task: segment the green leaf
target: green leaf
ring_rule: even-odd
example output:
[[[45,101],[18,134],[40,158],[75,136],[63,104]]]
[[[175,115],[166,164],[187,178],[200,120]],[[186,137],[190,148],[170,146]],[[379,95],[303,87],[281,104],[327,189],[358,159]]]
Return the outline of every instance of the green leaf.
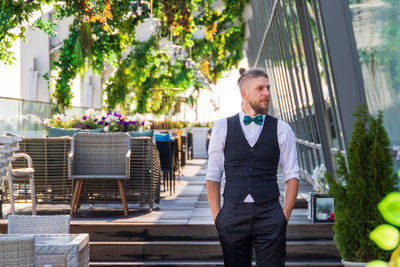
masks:
[[[400,177],[400,168],[397,172],[398,177]]]
[[[388,267],[388,264],[386,262],[378,260],[375,260],[371,262],[366,265],[365,267]]]
[[[386,224],[382,224],[375,228],[370,234],[370,239],[374,241],[379,247],[385,250],[391,250],[395,248],[396,248],[399,243],[399,240],[400,234],[398,229],[390,225]]]
[[[386,221],[396,226],[400,226],[400,192],[390,192],[378,205],[378,209]]]

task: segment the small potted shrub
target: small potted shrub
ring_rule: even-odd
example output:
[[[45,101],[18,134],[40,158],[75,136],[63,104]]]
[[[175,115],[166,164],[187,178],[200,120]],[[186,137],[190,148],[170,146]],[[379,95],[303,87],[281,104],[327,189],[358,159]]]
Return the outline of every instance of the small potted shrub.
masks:
[[[328,174],[326,176],[330,188],[329,192],[335,197],[335,223],[334,228],[336,244],[341,254],[345,266],[365,266],[369,261],[376,260],[388,261],[390,254],[380,249],[369,237],[369,233],[384,221],[377,208],[378,203],[390,192],[394,191],[397,178],[393,170],[393,161],[390,152],[390,142],[386,131],[383,126],[383,115],[380,111],[376,118],[368,114],[366,106],[360,106],[354,114],[356,118],[352,135],[347,152],[347,163],[339,151],[336,155],[337,166],[335,179]]]

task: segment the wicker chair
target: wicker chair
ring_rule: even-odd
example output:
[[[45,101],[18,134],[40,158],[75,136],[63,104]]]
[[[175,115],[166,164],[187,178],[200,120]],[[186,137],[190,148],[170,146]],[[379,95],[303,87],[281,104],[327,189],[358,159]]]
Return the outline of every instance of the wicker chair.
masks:
[[[8,234],[70,234],[70,215],[62,215],[40,216],[18,215],[8,215]]]
[[[127,133],[109,133],[105,134],[85,133],[78,133],[73,136],[71,147],[71,152],[68,158],[68,174],[70,179],[76,179],[76,183],[72,200],[70,216],[76,213],[80,203],[80,197],[83,190],[85,179],[116,179],[118,184],[125,217],[129,214],[122,180],[130,178],[131,137]]]
[[[21,137],[11,136],[5,136],[0,138],[0,143],[4,144],[0,148],[2,163],[4,165],[2,169],[3,169],[2,174],[6,170],[6,175],[2,178],[8,182],[9,196],[11,204],[11,214],[15,214],[14,195],[14,182],[19,182],[29,180],[31,193],[30,191],[32,203],[32,214],[36,216],[36,199],[34,179],[34,172],[32,159],[29,155],[25,153],[21,153],[15,154],[15,151],[19,150],[18,142],[23,140]],[[17,158],[23,158],[27,160],[28,166],[23,168],[12,168],[12,162]],[[25,189],[26,192],[26,186]]]
[[[13,267],[22,267],[20,266],[29,267],[35,267],[35,242],[34,235],[0,235],[0,266]]]

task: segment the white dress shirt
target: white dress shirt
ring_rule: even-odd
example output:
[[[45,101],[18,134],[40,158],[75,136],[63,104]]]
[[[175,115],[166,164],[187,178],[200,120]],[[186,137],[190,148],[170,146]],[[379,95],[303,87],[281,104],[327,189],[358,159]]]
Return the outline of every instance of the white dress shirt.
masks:
[[[280,152],[279,165],[281,168],[285,182],[291,179],[299,179],[299,168],[297,160],[297,156],[296,141],[294,133],[289,125],[285,121],[278,120],[277,127],[277,134]],[[209,158],[208,159],[208,166],[206,176],[206,180],[220,182],[224,171],[224,165],[225,159],[224,152],[227,133],[227,118],[223,118],[215,122],[212,131],[208,151]],[[242,110],[239,114],[240,124],[244,134],[250,146],[253,147],[256,143],[262,131],[265,120],[265,115],[263,115],[263,121],[262,126],[252,122],[246,126],[243,122],[243,119],[246,114]],[[249,193],[244,202],[255,202]]]

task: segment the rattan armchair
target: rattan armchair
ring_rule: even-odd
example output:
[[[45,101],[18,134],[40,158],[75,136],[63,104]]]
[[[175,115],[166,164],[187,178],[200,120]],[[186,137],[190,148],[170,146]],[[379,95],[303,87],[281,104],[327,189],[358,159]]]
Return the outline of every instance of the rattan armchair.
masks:
[[[32,216],[28,215],[8,215],[8,234],[70,234],[70,216],[68,215]]]
[[[125,217],[129,214],[122,180],[130,178],[131,139],[128,133],[108,133],[104,134],[86,133],[76,133],[73,137],[71,145],[71,152],[68,158],[68,174],[70,179],[75,179],[76,183],[72,199],[70,216],[76,213],[79,206],[80,200],[84,185],[86,179],[92,179],[117,180]]]
[[[35,240],[34,235],[0,235],[0,266],[11,267],[22,267],[20,266],[29,267],[35,267]]]
[[[36,198],[34,178],[34,171],[32,159],[29,155],[25,153],[21,153],[15,154],[15,151],[19,150],[18,142],[23,140],[21,137],[11,136],[2,136],[0,139],[0,143],[4,144],[0,147],[2,166],[1,164],[2,169],[1,173],[4,180],[8,182],[8,186],[9,196],[11,204],[11,214],[15,214],[14,193],[14,183],[29,180],[30,186],[30,192],[32,203],[32,214],[36,216]],[[18,158],[23,158],[27,161],[28,165],[27,167],[19,168],[12,168],[12,161]],[[25,193],[26,191],[26,185],[25,187]]]

